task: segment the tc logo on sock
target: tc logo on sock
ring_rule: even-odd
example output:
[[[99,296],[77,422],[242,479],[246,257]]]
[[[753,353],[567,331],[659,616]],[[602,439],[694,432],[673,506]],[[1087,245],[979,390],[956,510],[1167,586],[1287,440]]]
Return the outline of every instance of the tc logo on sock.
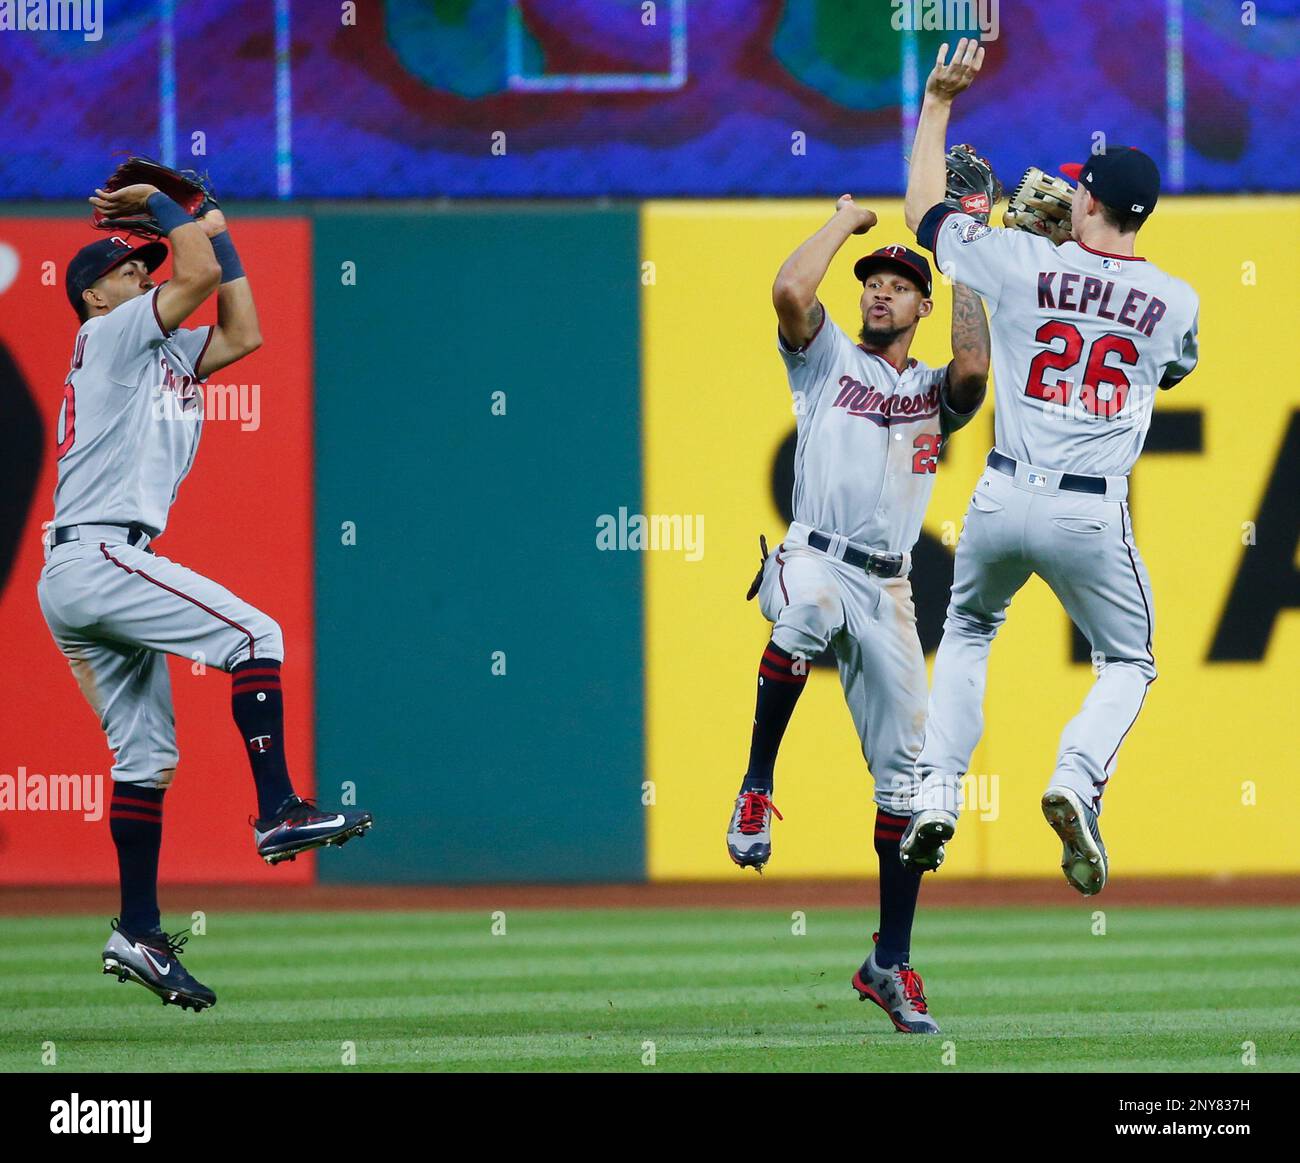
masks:
[[[269,750],[272,737],[268,735],[260,735],[248,739],[249,747],[259,753],[265,753]]]

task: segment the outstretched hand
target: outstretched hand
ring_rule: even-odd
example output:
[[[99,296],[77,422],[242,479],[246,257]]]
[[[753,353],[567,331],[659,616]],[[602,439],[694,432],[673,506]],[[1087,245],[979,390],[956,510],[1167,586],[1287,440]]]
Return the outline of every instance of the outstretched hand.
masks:
[[[946,62],[948,47],[945,43],[939,47],[935,65],[926,81],[925,95],[947,103],[971,85],[982,67],[985,51],[977,39],[962,37],[953,50],[952,61]]]

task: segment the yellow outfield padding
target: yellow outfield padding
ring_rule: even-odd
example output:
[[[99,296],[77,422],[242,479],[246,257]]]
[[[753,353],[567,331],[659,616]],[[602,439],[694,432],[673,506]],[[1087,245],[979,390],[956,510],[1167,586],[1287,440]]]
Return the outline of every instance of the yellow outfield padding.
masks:
[[[1294,373],[1300,198],[1165,199],[1141,235],[1141,253],[1194,286],[1201,297],[1201,364],[1192,377],[1157,400],[1157,413],[1185,410],[1175,443],[1200,432],[1202,450],[1145,453],[1133,473],[1133,524],[1155,591],[1157,680],[1126,743],[1106,798],[1103,824],[1115,878],[1143,874],[1300,871],[1300,848],[1291,835],[1300,805],[1296,738],[1300,714],[1300,609],[1283,609],[1267,626],[1251,660],[1207,661],[1243,562],[1268,562],[1239,593],[1233,626],[1252,627],[1297,563],[1300,497],[1289,493],[1270,508],[1268,527],[1254,527],[1269,481],[1280,471],[1274,498],[1288,491],[1277,462],[1289,424],[1300,441],[1300,378]],[[829,202],[647,202],[642,211],[643,444],[645,512],[704,517],[704,552],[697,562],[675,552],[646,552],[646,752],[655,803],[647,812],[651,879],[740,877],[725,853],[724,827],[747,756],[756,670],[769,626],[743,594],[757,566],[759,531],[774,545],[785,529],[772,494],[772,460],[795,426],[770,303],[771,282],[784,257],[829,217]],[[1059,844],[1042,819],[1037,802],[1054,763],[1059,734],[1091,686],[1091,670],[1071,661],[1069,621],[1045,586],[1034,578],[1015,600],[991,655],[984,738],[971,767],[983,808],[965,811],[941,875],[1059,875]],[[777,766],[774,854],[767,876],[801,877],[873,874],[871,784],[834,669],[816,670],[797,709]],[[925,528],[950,548],[992,439],[992,408],[955,436],[941,466]],[[853,238],[833,263],[821,296],[832,317],[852,334],[861,326],[851,265],[863,253],[890,242],[909,242],[898,201],[870,202],[881,222],[866,238]],[[933,316],[922,324],[913,354],[933,366],[947,362],[951,291],[940,284]],[[1228,637],[1226,654],[1254,637],[1245,632]]]

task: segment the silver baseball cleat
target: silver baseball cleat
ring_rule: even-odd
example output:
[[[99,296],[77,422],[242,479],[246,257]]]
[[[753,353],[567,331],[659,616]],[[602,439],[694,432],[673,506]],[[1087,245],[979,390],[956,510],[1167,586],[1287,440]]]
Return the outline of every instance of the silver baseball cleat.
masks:
[[[743,791],[737,796],[729,824],[727,836],[727,848],[732,859],[739,867],[754,867],[760,874],[771,855],[771,837],[770,830],[772,813],[782,818],[768,794],[752,791]]]
[[[1096,813],[1082,802],[1072,790],[1061,787],[1049,787],[1042,797],[1042,810],[1046,819],[1063,843],[1061,867],[1069,883],[1084,895],[1095,895],[1104,888],[1108,875],[1108,862],[1106,850],[1101,838]]]
[[[943,862],[945,855],[944,845],[951,839],[955,832],[955,821],[949,813],[926,809],[913,814],[899,842],[899,857],[902,864],[911,871],[923,872],[936,870]]]

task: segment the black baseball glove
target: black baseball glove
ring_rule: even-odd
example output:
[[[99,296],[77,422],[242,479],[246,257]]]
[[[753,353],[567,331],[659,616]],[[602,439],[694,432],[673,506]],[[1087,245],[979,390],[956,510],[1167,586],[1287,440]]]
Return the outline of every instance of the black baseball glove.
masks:
[[[947,170],[945,203],[986,224],[993,207],[1003,197],[1003,188],[987,159],[976,153],[972,145],[960,144],[950,148],[945,158]]]
[[[758,593],[762,583],[765,566],[769,553],[765,536],[760,534],[760,565],[757,573],[746,595],[746,601],[752,600]]]
[[[220,206],[208,176],[193,170],[177,170],[145,157],[133,155],[120,164],[104,184],[104,188],[110,192],[140,183],[152,185],[168,196],[196,219]],[[109,218],[96,208],[91,221],[95,227],[118,233],[128,233],[150,239],[162,238],[165,233],[157,221],[148,211]]]

